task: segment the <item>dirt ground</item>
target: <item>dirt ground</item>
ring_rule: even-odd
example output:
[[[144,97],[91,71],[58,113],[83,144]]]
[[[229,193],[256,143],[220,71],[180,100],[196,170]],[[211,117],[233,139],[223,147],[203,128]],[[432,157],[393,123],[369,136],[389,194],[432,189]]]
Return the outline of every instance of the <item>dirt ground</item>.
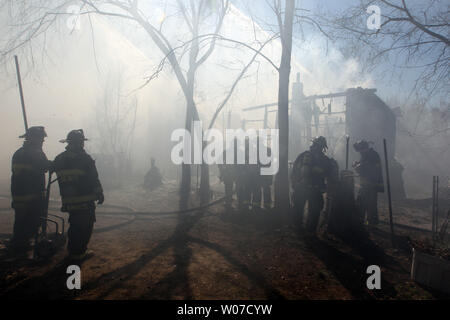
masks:
[[[429,237],[427,233],[403,227],[394,229],[399,239],[395,249],[391,243],[388,224],[382,223],[379,227],[369,229],[367,240],[350,243],[320,230],[317,237],[295,230],[291,215],[262,209],[248,211],[226,210],[221,202],[204,209],[180,214],[167,212],[177,209],[176,182],[169,182],[159,189],[150,193],[137,186],[106,193],[105,206],[98,206],[95,230],[88,247],[94,251],[94,256],[82,263],[82,290],[68,290],[66,286],[67,277],[65,257],[67,253],[65,249],[60,250],[49,262],[36,262],[31,259],[9,260],[4,257],[4,250],[0,250],[0,297],[18,299],[30,298],[49,299],[345,299],[448,299],[449,296],[418,285],[410,279],[412,253],[405,236],[415,239]],[[430,228],[431,201],[408,201],[394,204],[395,222],[422,228]],[[7,193],[3,192],[4,196],[0,198],[0,241],[4,242],[12,235],[13,215]],[[380,290],[367,290],[367,267],[374,264],[380,266],[382,283]],[[388,221],[387,206],[380,199],[380,216],[383,221]],[[58,212],[58,201],[51,202],[52,212],[67,218],[65,213]],[[216,198],[221,198],[221,187],[216,185]]]

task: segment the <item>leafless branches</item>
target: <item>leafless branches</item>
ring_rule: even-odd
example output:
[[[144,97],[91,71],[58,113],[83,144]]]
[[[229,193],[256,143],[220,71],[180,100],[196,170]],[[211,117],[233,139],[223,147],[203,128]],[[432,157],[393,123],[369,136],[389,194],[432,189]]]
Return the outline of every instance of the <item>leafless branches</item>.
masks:
[[[129,160],[131,153],[132,141],[134,134],[136,121],[137,107],[137,100],[135,96],[126,98],[123,94],[124,68],[120,67],[116,70],[110,69],[104,85],[102,94],[99,98],[95,110],[96,127],[98,131],[98,147],[104,154],[118,156],[126,156]]]
[[[175,54],[174,46],[163,31],[164,18],[158,23],[153,22],[152,9],[148,7],[148,3],[136,0],[85,0],[73,1],[51,0],[39,1],[35,0],[23,1],[3,0],[0,5],[9,8],[9,13],[14,24],[9,26],[10,32],[6,41],[1,46],[1,58],[6,59],[15,51],[26,46],[32,50],[32,44],[35,39],[46,34],[52,26],[56,26],[58,17],[64,16],[66,18],[71,14],[66,11],[69,5],[80,5],[80,16],[94,14],[131,21],[143,28],[158,48],[167,58],[182,89],[186,96],[191,96],[190,88],[194,85],[191,83],[195,78],[196,70],[209,58],[215,47],[216,38],[210,38],[210,42],[205,50],[200,50],[198,40],[191,40],[189,48],[189,62],[188,71],[184,74],[180,59]],[[196,39],[202,34],[202,27],[205,21],[215,20],[215,28],[207,33],[218,34],[222,26],[224,17],[229,7],[229,0],[216,1],[211,5],[208,0],[190,1],[188,6],[184,5],[185,1],[176,1],[177,9],[191,33],[189,38]],[[150,15],[146,15],[150,9]]]
[[[398,72],[408,72],[416,78],[414,89],[429,96],[439,92],[448,92],[450,75],[450,56],[449,51],[450,37],[450,14],[448,2],[439,0],[421,1],[391,0],[360,0],[359,4],[353,6],[338,14],[322,12],[318,17],[323,29],[327,29],[333,39],[344,43],[347,48],[347,54],[362,59],[366,68],[373,70],[381,64],[387,62]],[[366,11],[370,5],[377,5],[381,12],[381,23],[379,29],[371,30],[366,26],[369,15]]]
[[[260,48],[256,51],[255,52],[253,56],[250,60],[241,71],[236,78],[233,83],[225,98],[224,99],[216,110],[210,122],[209,127],[210,128],[212,128],[217,117],[225,106],[231,97],[236,87],[245,74],[249,68],[253,63],[258,56],[258,55],[262,55],[262,51],[266,45],[279,36],[277,35],[272,36],[274,37],[269,38],[266,42],[262,44]],[[278,69],[275,65],[274,67],[278,70]],[[273,64],[271,61],[270,62]]]

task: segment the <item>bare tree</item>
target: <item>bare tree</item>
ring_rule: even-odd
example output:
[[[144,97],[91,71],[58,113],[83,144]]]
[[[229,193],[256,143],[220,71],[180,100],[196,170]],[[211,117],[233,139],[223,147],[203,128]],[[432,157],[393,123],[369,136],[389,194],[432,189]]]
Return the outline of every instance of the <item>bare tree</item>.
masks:
[[[372,70],[386,62],[396,73],[405,71],[414,73],[415,81],[413,91],[430,96],[440,92],[448,95],[450,64],[449,46],[450,42],[450,13],[448,1],[435,0],[425,1],[385,0],[360,0],[358,4],[352,6],[339,13],[323,12],[317,17],[323,26],[336,41],[343,41],[346,47],[344,51],[349,55],[362,59],[366,68]],[[380,15],[379,28],[376,24],[376,16],[374,16],[370,6],[378,6]],[[375,19],[372,24],[370,19]]]
[[[254,23],[262,24],[266,24],[270,32],[280,35],[281,41],[281,57],[279,66],[276,66],[274,62],[270,61],[278,73],[278,117],[279,139],[279,170],[275,179],[275,206],[281,210],[289,208],[289,188],[288,165],[289,126],[289,79],[291,67],[291,58],[294,18],[297,12],[295,0],[273,0],[271,1],[266,1],[266,3],[274,13],[274,17],[277,23],[276,27],[267,21],[259,21],[257,16],[251,14]],[[299,15],[298,21],[305,21]]]
[[[242,68],[237,76],[233,82],[230,88],[222,102],[220,103],[213,115],[208,127],[210,129],[213,127],[216,120],[220,113],[227,104],[237,86],[247,72],[248,70],[255,61],[258,56],[263,55],[262,52],[264,48],[267,44],[271,42],[275,39],[280,35],[276,34],[270,38],[263,43],[261,45],[259,49],[252,49],[249,45],[235,40],[222,37],[214,36],[220,40],[227,42],[227,41],[236,43],[251,49],[254,53],[254,54],[248,63]]]
[[[123,68],[116,71],[110,70],[107,75],[105,83],[103,87],[103,95],[99,97],[95,109],[95,127],[97,131],[96,148],[105,156],[112,156],[114,161],[110,164],[114,170],[114,176],[118,182],[122,182],[127,172],[130,168],[134,134],[136,125],[137,105],[137,101],[136,96],[125,96],[123,90]]]
[[[217,34],[220,32],[224,19],[229,7],[229,0],[210,1],[206,0],[194,0],[187,2],[180,0],[170,2],[171,13],[154,23],[152,8],[148,2],[136,0],[90,0],[68,1],[57,0],[33,1],[21,1],[3,0],[0,6],[4,8],[8,7],[12,20],[17,22],[12,27],[1,54],[3,60],[17,49],[27,47],[32,51],[33,40],[43,35],[55,24],[60,16],[67,16],[67,6],[79,2],[81,16],[95,14],[130,21],[141,27],[161,52],[167,58],[182,90],[186,101],[186,110],[185,127],[190,133],[192,121],[199,118],[195,100],[195,82],[198,69],[211,55],[215,47],[215,38],[209,43],[200,47],[199,36],[205,32]],[[182,23],[180,27],[188,29],[187,39],[192,39],[184,52],[177,56],[174,49],[176,39],[171,41],[164,28],[166,21],[174,16],[181,17]],[[180,189],[181,205],[186,206],[189,198],[191,183],[190,165],[182,163],[182,177]],[[183,60],[185,53],[188,55],[187,62]],[[207,185],[202,189],[209,189]],[[202,180],[202,185],[207,182]]]
[[[279,141],[279,170],[275,179],[275,206],[281,210],[286,210],[290,205],[289,188],[288,166],[289,140],[289,83],[294,24],[300,27],[300,31],[303,32],[303,25],[307,25],[315,27],[326,36],[329,37],[316,19],[298,5],[295,0],[274,0],[265,2],[273,12],[276,23],[275,25],[266,18],[260,19],[252,13],[251,6],[254,2],[246,3],[245,4],[254,24],[263,25],[267,32],[274,34],[274,36],[281,38],[281,56],[279,65],[276,65],[276,59],[271,59],[261,53],[258,53],[275,68],[278,74],[278,115]],[[224,40],[230,41],[228,38]]]
[[[262,57],[278,70],[278,67],[265,55],[262,52],[266,45],[279,38],[279,34],[275,34],[262,43],[259,42],[259,48],[254,48],[251,44],[222,36],[223,35],[215,34],[210,34],[200,35],[197,37],[181,44],[173,49],[174,51],[178,50],[182,50],[194,40],[200,43],[214,41],[218,44],[223,43],[231,43],[248,50],[254,53],[249,62],[243,65],[227,92],[223,100],[219,104],[212,117],[208,126],[208,129],[213,128],[215,122],[220,113],[228,103],[240,81],[244,78],[249,69],[258,57]],[[204,203],[210,199],[209,170],[209,165],[203,162],[201,166],[200,200]],[[148,77],[148,81],[150,81],[156,77],[162,70],[166,62],[168,55],[161,60],[157,69],[152,75]],[[205,142],[208,137],[204,137]]]
[[[275,180],[275,206],[280,209],[285,209],[289,207],[289,189],[288,166],[289,126],[289,79],[291,67],[292,37],[294,14],[295,16],[295,0],[285,0],[284,22],[282,18],[282,7],[280,1],[274,1],[275,6],[273,8],[276,15],[280,32],[282,45],[282,52],[279,70],[278,113],[279,143],[279,170]]]

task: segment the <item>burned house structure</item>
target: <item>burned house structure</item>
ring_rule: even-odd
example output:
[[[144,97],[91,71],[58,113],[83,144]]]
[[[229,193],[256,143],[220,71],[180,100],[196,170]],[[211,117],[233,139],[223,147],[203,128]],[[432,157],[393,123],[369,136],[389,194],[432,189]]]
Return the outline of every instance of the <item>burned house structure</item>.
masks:
[[[357,141],[363,139],[369,142],[380,155],[384,158],[383,139],[387,140],[387,150],[392,196],[394,200],[404,199],[406,195],[402,176],[403,166],[395,159],[396,149],[396,142],[397,122],[396,115],[391,108],[384,103],[376,94],[376,89],[352,88],[342,92],[306,96],[303,91],[303,86],[298,73],[297,78],[293,84],[290,103],[289,126],[289,159],[292,163],[298,154],[309,148],[310,142],[313,137],[321,135],[327,139],[329,148],[328,154],[337,160],[341,169],[346,169],[354,161],[359,159],[359,155],[350,147],[348,161],[346,157],[346,137],[350,136],[350,146]],[[247,119],[242,122],[263,122],[264,128],[268,127],[268,117],[271,112],[277,114],[276,110],[277,102],[263,105],[246,108],[242,110],[246,112],[253,110],[264,109],[264,119]]]
[[[357,140],[364,139],[372,143],[375,150],[379,152],[380,156],[383,154],[383,139],[387,140],[387,154],[391,179],[391,188],[393,199],[402,199],[406,198],[403,179],[402,177],[403,167],[395,158],[396,150],[396,135],[397,131],[396,122],[397,122],[396,115],[389,106],[387,106],[375,93],[377,89],[363,89],[359,87],[355,89],[347,89],[346,110],[345,116],[346,120],[346,132],[352,139]],[[352,149],[353,155],[353,159],[356,155]]]

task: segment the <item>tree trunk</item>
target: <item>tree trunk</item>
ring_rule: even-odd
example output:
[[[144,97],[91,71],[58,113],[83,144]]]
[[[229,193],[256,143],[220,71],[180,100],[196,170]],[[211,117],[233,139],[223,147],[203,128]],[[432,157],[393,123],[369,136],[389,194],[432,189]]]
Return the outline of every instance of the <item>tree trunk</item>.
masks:
[[[190,195],[191,187],[191,166],[190,164],[182,163],[181,183],[180,184],[180,209],[184,209],[188,208],[188,204]],[[187,129],[190,133],[190,129],[187,124],[186,126],[186,131]]]
[[[180,188],[180,209],[182,210],[188,208],[191,189],[191,164],[182,163],[182,170]],[[186,97],[187,103],[186,112],[185,127],[186,131],[192,134],[192,125],[194,104],[193,97],[193,86],[189,86],[191,90],[188,92],[192,95],[190,97]],[[188,141],[190,149],[192,148],[192,144],[191,140],[186,137],[184,141]],[[186,149],[186,143],[185,145],[185,151]]]
[[[200,192],[200,200],[202,204],[209,202],[211,194],[210,188],[209,177],[209,165],[205,163],[201,163],[201,171]]]
[[[275,180],[275,206],[280,209],[288,209],[290,204],[289,189],[288,164],[289,126],[289,116],[288,112],[289,104],[289,83],[292,43],[293,18],[295,6],[295,0],[286,0],[286,6],[283,31],[281,29],[282,39],[282,54],[279,72],[278,112],[279,142],[279,170]]]

